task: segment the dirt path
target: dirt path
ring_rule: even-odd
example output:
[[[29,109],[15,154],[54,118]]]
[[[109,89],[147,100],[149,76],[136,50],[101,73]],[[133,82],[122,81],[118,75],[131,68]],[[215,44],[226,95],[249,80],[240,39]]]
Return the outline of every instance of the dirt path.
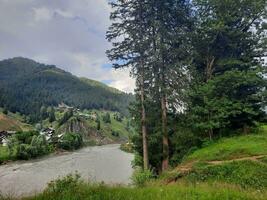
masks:
[[[214,160],[216,161],[208,161],[205,163],[213,165],[218,165],[231,162],[236,161],[241,161],[248,160],[253,161],[257,161],[261,162],[258,160],[267,156],[267,155],[261,155],[257,156],[253,156],[240,158],[227,160],[219,161]]]

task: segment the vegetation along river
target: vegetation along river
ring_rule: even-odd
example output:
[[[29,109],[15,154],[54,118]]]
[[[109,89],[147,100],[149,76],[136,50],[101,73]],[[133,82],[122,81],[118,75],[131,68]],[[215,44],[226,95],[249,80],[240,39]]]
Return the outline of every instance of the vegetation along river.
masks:
[[[88,181],[93,181],[118,184],[126,184],[130,183],[130,177],[133,171],[131,166],[131,162],[133,159],[133,155],[122,151],[119,149],[119,145],[106,145],[104,146],[90,147],[84,148],[78,151],[61,155],[48,156],[44,158],[31,161],[11,163],[7,165],[0,166],[0,189],[2,194],[16,196],[32,195],[33,194],[42,191],[50,181],[76,171],[82,176],[82,178]]]

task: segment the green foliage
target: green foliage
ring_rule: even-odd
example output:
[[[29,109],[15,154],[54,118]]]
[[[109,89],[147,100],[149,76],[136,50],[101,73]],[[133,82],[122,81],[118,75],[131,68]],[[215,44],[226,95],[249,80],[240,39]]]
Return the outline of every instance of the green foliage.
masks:
[[[111,132],[112,136],[117,137],[121,136],[120,135],[119,133],[113,130],[112,129],[112,134]]]
[[[40,110],[40,116],[42,120],[43,120],[47,119],[48,115],[47,107],[46,106],[42,106]]]
[[[11,160],[10,155],[8,148],[9,147],[6,147],[0,146],[0,163],[1,165],[4,161]]]
[[[133,143],[129,142],[125,143],[124,143],[120,145],[120,149],[123,151],[127,152],[128,153],[134,153],[134,150]]]
[[[55,112],[54,107],[50,107],[47,109],[48,113],[49,122],[51,123],[55,121],[56,121]]]
[[[107,113],[102,117],[104,122],[107,123],[111,123],[111,119],[110,114],[109,112],[105,112]]]
[[[73,115],[73,110],[68,110],[68,111],[64,113],[63,117],[59,120],[59,126],[60,126],[66,123]]]
[[[38,134],[40,133],[34,131],[30,131],[28,132],[18,132],[10,138],[9,139],[8,144],[9,158],[12,159],[26,160],[44,155],[45,155],[51,152],[51,149],[46,140],[44,136]]]
[[[77,133],[67,133],[63,135],[61,139],[60,139],[58,143],[58,147],[66,150],[74,150],[80,148],[83,144],[83,140],[81,135]]]
[[[123,116],[119,113],[115,113],[114,115],[114,119],[118,121],[118,122],[122,122],[123,120]]]
[[[4,108],[3,110],[3,114],[7,115],[8,113],[8,112],[7,108]]]
[[[263,119],[264,115],[262,111],[266,102],[264,96],[266,84],[263,74],[266,73],[262,61],[258,58],[264,51],[262,47],[265,36],[263,26],[263,19],[266,17],[265,0],[240,1],[230,0],[215,1],[211,0],[204,1],[200,0],[194,0],[194,6],[198,8],[196,14],[198,18],[196,21],[195,33],[192,38],[193,46],[193,55],[194,59],[192,67],[192,74],[194,78],[189,96],[190,100],[188,111],[192,118],[192,125],[202,137],[210,137],[210,139],[220,136],[224,133],[223,129],[229,129],[233,130],[242,129],[244,133],[249,133],[249,127],[255,126],[255,122],[259,122]]]
[[[44,192],[45,193],[52,193],[59,194],[69,190],[76,191],[74,190],[78,189],[79,185],[82,183],[80,179],[80,175],[77,173],[75,174],[70,174],[62,178],[59,178],[54,181],[50,182]]]
[[[193,125],[199,132],[205,135],[209,130],[213,130],[211,137],[216,136],[223,136],[222,129],[233,129],[231,130],[241,129],[245,127],[256,127],[256,122],[261,120],[264,115],[261,109],[263,106],[262,95],[259,89],[264,83],[263,79],[257,75],[258,71],[256,70],[248,72],[243,72],[234,70],[225,72],[224,74],[213,78],[203,85],[197,87],[193,94],[194,102],[193,106],[190,108],[191,110]]]
[[[151,170],[144,170],[140,168],[136,168],[131,178],[133,182],[134,185],[138,187],[142,187],[146,185],[146,183],[154,178],[155,178],[155,176]]]
[[[178,126],[177,130],[173,132],[173,133],[170,138],[171,147],[170,152],[170,161],[172,166],[174,167],[179,163],[181,163],[182,159],[193,152],[201,147],[202,142],[200,138],[189,129],[191,128],[180,126]]]
[[[238,161],[236,162],[231,162],[213,166],[205,165],[199,165],[194,167],[192,171],[187,178],[193,181],[219,181],[239,185],[245,188],[266,189],[267,187],[267,165],[259,162],[251,161]]]

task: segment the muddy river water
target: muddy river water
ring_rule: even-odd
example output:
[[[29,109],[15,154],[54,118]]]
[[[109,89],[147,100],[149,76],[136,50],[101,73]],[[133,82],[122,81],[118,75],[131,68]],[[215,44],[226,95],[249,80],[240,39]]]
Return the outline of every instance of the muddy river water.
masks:
[[[32,195],[42,191],[50,181],[76,171],[87,181],[99,182],[103,181],[109,184],[126,184],[130,183],[130,177],[133,171],[131,166],[131,162],[133,159],[133,155],[124,152],[119,149],[119,145],[109,145],[93,147],[87,147],[75,152],[67,153],[63,155],[54,155],[32,161],[18,162],[11,163],[7,165],[0,166],[0,192],[5,195],[20,196]]]

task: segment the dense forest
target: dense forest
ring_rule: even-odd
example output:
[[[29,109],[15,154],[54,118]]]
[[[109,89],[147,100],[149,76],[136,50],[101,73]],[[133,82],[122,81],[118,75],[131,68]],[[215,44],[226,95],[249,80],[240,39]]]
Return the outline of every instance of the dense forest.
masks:
[[[19,58],[8,59],[0,62],[0,106],[12,112],[18,112],[30,116],[30,122],[37,122],[41,117],[41,106],[56,106],[63,102],[67,105],[82,109],[104,109],[114,111],[118,111],[125,115],[128,113],[128,108],[129,102],[133,100],[133,96],[122,92],[98,82],[84,78],[79,78],[54,66],[41,64],[29,59],[17,57]]]
[[[111,42],[113,47],[106,53],[113,62],[114,68],[131,68],[131,73],[136,79],[136,103],[131,105],[131,111],[140,134],[132,138],[137,153],[135,164],[141,166],[145,169],[153,169],[159,172],[167,170],[170,165],[177,165],[185,155],[213,140],[237,134],[248,134],[254,132],[260,123],[267,119],[264,111],[266,104],[266,62],[264,63],[266,56],[266,0],[251,0],[247,1],[233,0],[133,0],[129,1],[119,0],[110,2],[113,9],[110,18],[113,22],[107,33],[107,39]]]

